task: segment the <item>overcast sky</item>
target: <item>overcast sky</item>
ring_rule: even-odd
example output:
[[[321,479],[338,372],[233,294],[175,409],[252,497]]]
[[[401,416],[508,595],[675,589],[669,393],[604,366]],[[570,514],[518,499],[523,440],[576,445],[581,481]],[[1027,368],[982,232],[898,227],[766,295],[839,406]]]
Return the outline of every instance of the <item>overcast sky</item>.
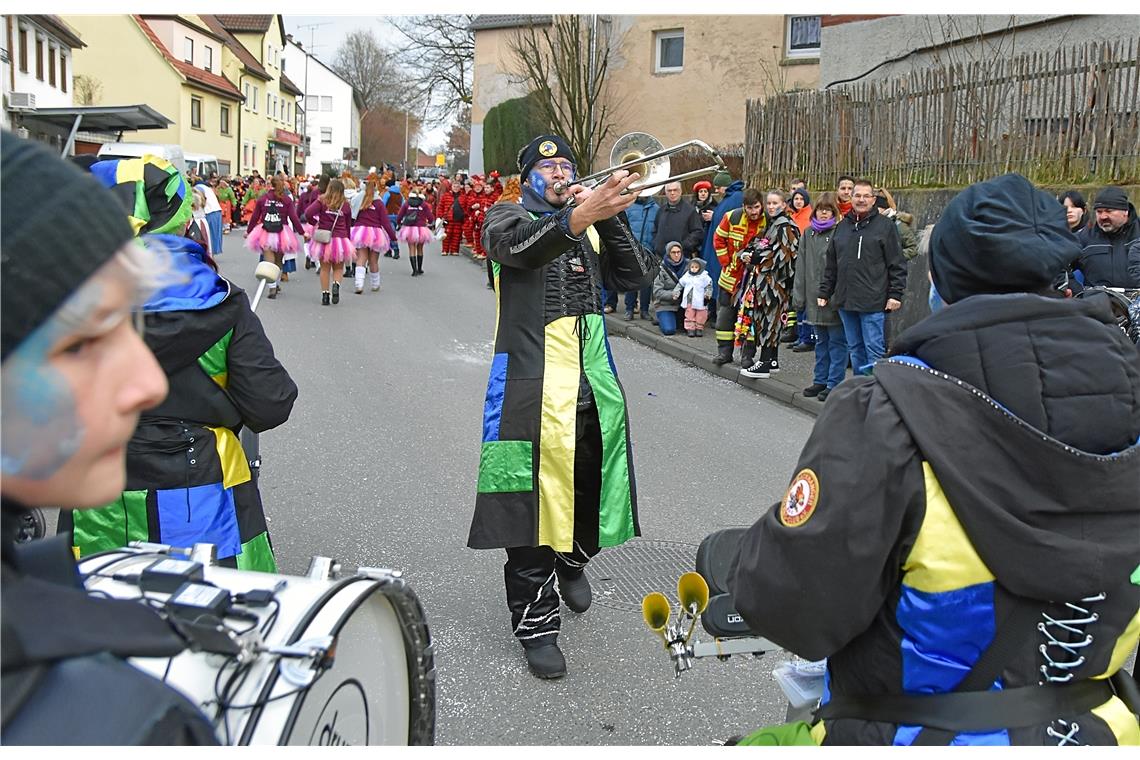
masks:
[[[284,15],[285,30],[307,50],[325,63],[331,64],[338,46],[347,34],[358,29],[373,30],[382,44],[392,47],[397,46],[403,38],[389,23],[389,16],[355,16],[343,15],[309,16]],[[449,124],[430,131],[420,137],[418,146],[425,150],[443,145]],[[298,80],[290,74],[291,78],[299,84]]]

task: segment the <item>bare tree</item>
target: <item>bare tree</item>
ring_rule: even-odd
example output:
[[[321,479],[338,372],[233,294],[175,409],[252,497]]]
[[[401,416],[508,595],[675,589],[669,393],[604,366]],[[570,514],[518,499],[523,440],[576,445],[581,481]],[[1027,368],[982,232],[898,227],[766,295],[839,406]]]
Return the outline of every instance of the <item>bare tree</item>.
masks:
[[[574,15],[559,15],[549,25],[524,27],[515,33],[507,44],[514,57],[515,73],[535,96],[535,100],[544,120],[561,128],[579,166],[592,167],[600,146],[614,129],[613,107],[606,95],[606,75],[611,54],[609,39],[603,35],[593,36],[584,16]]]
[[[392,25],[405,39],[395,56],[406,80],[410,81],[417,92],[416,100],[425,103],[425,116],[433,125],[445,123],[473,102],[472,83],[474,56],[474,33],[469,27],[475,15],[426,15],[398,17],[392,21]]]
[[[398,70],[393,61],[391,52],[382,46],[371,30],[357,30],[347,34],[336,51],[332,64],[333,71],[351,85],[364,104],[361,115],[362,119],[371,111],[382,105],[401,107],[406,105],[399,96],[401,91],[396,87]]]
[[[73,80],[74,100],[77,105],[94,105],[98,104],[102,93],[102,84],[97,78],[84,74],[74,76]]]

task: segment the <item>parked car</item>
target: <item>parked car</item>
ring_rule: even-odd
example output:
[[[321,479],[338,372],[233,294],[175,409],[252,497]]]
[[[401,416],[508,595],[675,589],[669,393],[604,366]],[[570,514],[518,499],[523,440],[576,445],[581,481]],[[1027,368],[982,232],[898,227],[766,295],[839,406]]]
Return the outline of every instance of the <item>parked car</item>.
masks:
[[[99,159],[124,158],[137,158],[146,155],[155,155],[165,159],[175,166],[179,172],[185,174],[187,167],[187,162],[181,146],[173,144],[127,143],[118,142],[102,144],[97,154]],[[216,157],[214,166],[216,171]]]

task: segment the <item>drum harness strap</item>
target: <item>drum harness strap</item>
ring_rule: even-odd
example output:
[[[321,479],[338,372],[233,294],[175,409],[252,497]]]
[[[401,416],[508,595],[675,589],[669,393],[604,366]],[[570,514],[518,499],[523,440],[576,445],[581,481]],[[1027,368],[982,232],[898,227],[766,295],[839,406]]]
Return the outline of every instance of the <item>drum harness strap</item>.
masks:
[[[1035,631],[1047,632],[1045,623],[1033,624],[1039,614],[1039,605],[1025,598],[1012,596],[1013,606],[1001,622],[991,643],[953,692],[929,694],[837,695],[815,712],[816,721],[844,718],[923,726],[911,746],[946,746],[960,733],[974,733],[1060,722],[1056,717],[1082,714],[1118,695],[1134,714],[1140,711],[1140,692],[1131,676],[1123,668],[1109,679],[1068,682],[1071,677],[1057,679],[1048,677],[1039,685],[989,691],[1005,664],[1023,647]],[[1070,723],[1068,734],[1055,732],[1050,724],[1049,735],[1061,740],[1060,744],[1075,743],[1076,724]],[[1065,665],[1070,668],[1083,663],[1083,657]],[[1092,622],[1097,617],[1088,616],[1073,623]],[[1091,636],[1087,636],[1077,647],[1091,643]],[[1043,653],[1056,639],[1048,635],[1052,642],[1041,647]],[[1101,600],[1102,595],[1082,601]],[[1054,667],[1059,663],[1046,656]],[[1047,618],[1050,622],[1059,625],[1063,623]]]

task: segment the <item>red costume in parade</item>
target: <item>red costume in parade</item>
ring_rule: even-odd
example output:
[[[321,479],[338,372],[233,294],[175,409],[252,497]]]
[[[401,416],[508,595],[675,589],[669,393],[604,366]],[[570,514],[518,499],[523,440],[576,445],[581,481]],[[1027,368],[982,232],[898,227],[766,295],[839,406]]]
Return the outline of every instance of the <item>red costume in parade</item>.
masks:
[[[462,231],[462,221],[453,223],[452,216],[453,208],[456,198],[455,193],[449,181],[445,180],[441,185],[439,205],[437,209],[437,217],[443,219],[446,226],[446,234],[443,242],[442,251],[443,255],[458,254]]]

